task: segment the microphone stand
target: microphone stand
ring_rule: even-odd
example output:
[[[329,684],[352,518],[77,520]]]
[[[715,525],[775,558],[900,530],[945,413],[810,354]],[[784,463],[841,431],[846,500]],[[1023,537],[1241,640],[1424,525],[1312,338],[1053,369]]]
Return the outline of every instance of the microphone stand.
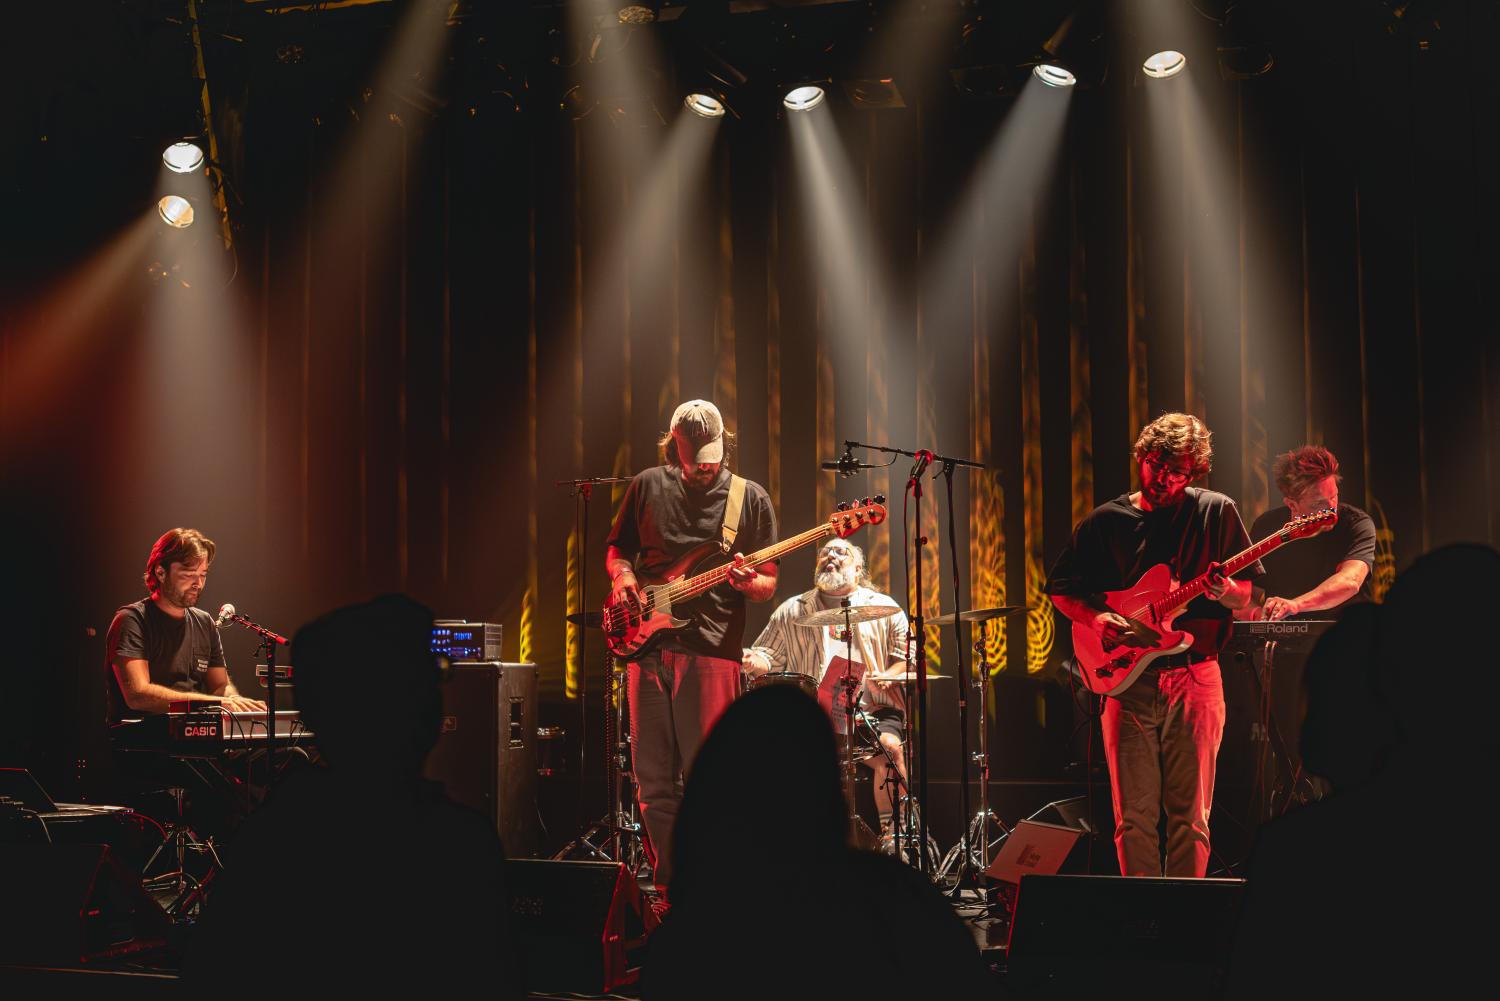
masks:
[[[267,661],[267,683],[266,718],[267,744],[266,791],[268,796],[275,780],[276,699],[277,685],[275,657],[276,647],[289,644],[287,638],[237,613],[229,615],[227,619],[247,628],[262,639],[256,653],[264,651]]]
[[[578,601],[578,612],[584,614],[587,595],[589,552],[588,544],[589,522],[589,505],[593,489],[597,485],[628,484],[632,479],[621,477],[587,477],[555,481],[555,486],[569,488],[575,500],[575,526],[579,539],[579,555],[580,567]],[[580,688],[580,721],[579,782],[578,817],[583,815],[586,784],[586,770],[588,739],[588,692],[587,643],[588,627],[580,624],[579,682]],[[610,800],[610,826],[614,826],[615,807],[614,803],[615,775],[613,768],[605,768],[606,797]],[[610,741],[606,708],[606,742]],[[606,761],[610,760],[610,748],[606,746]]]
[[[913,451],[846,440],[846,450],[860,448],[892,455],[904,455],[915,459],[905,488],[914,496],[916,516],[914,581],[915,585],[915,606],[912,618],[913,634],[916,638],[915,658],[917,698],[917,757],[918,847],[919,871],[927,873],[929,865],[926,849],[928,842],[928,812],[925,808],[928,790],[925,619],[923,614],[922,553],[929,540],[921,533],[921,479],[932,462],[941,461],[949,478],[950,532],[952,527],[951,470],[958,466],[985,468],[984,464],[961,458],[939,455],[924,449]],[[961,731],[966,755],[966,703],[960,685]],[[967,761],[960,776],[964,807],[963,820],[967,822]],[[956,547],[954,553],[955,588],[957,584]],[[957,625],[960,651],[962,647],[962,632]]]

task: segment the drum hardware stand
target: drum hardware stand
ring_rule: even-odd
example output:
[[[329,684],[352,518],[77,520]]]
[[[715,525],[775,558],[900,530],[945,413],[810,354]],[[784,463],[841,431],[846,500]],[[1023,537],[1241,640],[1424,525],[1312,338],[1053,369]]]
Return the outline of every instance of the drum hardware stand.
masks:
[[[843,782],[850,819],[850,838],[855,847],[873,849],[880,845],[880,837],[872,832],[857,812],[855,796],[855,771],[856,767],[853,740],[856,692],[862,681],[853,674],[852,643],[851,600],[846,596],[839,600],[845,619],[844,634],[846,650],[844,676],[841,682],[844,692],[844,725]],[[866,664],[864,669],[869,670],[871,665]]]
[[[980,784],[979,809],[969,821],[963,838],[945,856],[938,870],[938,878],[947,878],[951,871],[956,881],[955,887],[961,887],[966,878],[974,880],[988,868],[991,849],[1012,832],[989,807],[989,760],[987,734],[988,727],[989,673],[986,657],[988,619],[980,623],[980,634],[973,644],[977,677],[971,682],[978,695],[981,711],[978,735],[979,749],[972,756],[972,762],[978,765]],[[1001,835],[992,843],[988,834],[991,822],[1000,829]],[[967,788],[967,770],[962,785]]]
[[[916,725],[917,739],[915,767],[919,805],[927,800],[928,782],[927,755],[927,727],[925,619],[923,615],[922,552],[929,540],[921,534],[921,478],[933,462],[941,462],[948,480],[950,544],[954,538],[952,502],[952,474],[957,466],[986,468],[983,463],[936,454],[926,449],[912,451],[845,440],[846,452],[860,448],[892,455],[904,455],[915,459],[906,486],[915,500],[916,524],[914,583],[915,606],[911,621],[917,644],[915,661],[917,701]],[[927,845],[929,836],[925,810],[918,809],[919,845]],[[967,783],[961,783],[963,817],[968,816]],[[961,719],[961,738],[965,760],[967,755],[966,721]],[[959,583],[956,544],[952,548],[956,591]],[[931,875],[924,852],[920,852],[919,870]],[[962,628],[956,621],[955,628],[959,635],[959,662],[962,667]],[[960,684],[961,707],[966,698]]]

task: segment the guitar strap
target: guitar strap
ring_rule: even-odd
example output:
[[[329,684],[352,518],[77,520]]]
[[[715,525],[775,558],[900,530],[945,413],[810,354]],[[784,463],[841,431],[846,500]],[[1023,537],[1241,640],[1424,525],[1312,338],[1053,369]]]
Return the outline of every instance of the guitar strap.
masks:
[[[734,552],[734,545],[740,521],[747,480],[732,473],[722,528],[721,550],[727,555]]]

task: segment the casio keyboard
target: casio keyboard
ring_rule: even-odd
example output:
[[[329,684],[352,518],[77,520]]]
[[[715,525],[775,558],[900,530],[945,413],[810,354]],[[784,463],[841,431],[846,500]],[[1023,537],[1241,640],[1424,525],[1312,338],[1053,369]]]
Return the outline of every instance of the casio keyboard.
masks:
[[[167,713],[119,723],[112,728],[112,742],[122,750],[159,752],[178,757],[214,757],[238,751],[264,748],[267,744],[266,713],[236,713],[225,710],[215,703],[182,702],[171,704]],[[278,746],[298,746],[313,742],[314,733],[303,724],[298,710],[278,710],[275,714],[275,730]]]

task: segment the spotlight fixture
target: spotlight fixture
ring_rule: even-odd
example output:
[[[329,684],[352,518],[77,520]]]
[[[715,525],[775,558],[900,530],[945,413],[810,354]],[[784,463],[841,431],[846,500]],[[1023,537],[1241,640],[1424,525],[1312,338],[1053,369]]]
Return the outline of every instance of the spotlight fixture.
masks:
[[[1146,75],[1151,78],[1160,79],[1171,77],[1180,73],[1186,67],[1186,57],[1180,52],[1173,50],[1165,50],[1154,53],[1144,60],[1142,67]]]
[[[707,93],[695,93],[688,94],[684,101],[685,107],[697,116],[710,119],[722,118],[726,112],[725,103]]]
[[[628,3],[620,6],[617,13],[618,23],[623,24],[639,25],[653,23],[657,18],[657,13],[653,6],[642,3]]]
[[[158,212],[163,221],[174,228],[182,229],[191,226],[194,220],[194,211],[190,201],[178,195],[168,195],[161,198],[158,203]]]
[[[791,111],[809,111],[819,106],[824,101],[825,93],[822,87],[814,85],[802,85],[789,90],[783,100],[784,106]]]
[[[183,140],[171,144],[163,151],[162,160],[166,167],[177,173],[191,173],[201,168],[206,160],[202,148],[193,141]]]
[[[1065,88],[1074,86],[1077,81],[1076,76],[1066,68],[1057,65],[1045,63],[1038,63],[1033,69],[1033,74],[1039,81],[1047,86],[1055,88]]]

